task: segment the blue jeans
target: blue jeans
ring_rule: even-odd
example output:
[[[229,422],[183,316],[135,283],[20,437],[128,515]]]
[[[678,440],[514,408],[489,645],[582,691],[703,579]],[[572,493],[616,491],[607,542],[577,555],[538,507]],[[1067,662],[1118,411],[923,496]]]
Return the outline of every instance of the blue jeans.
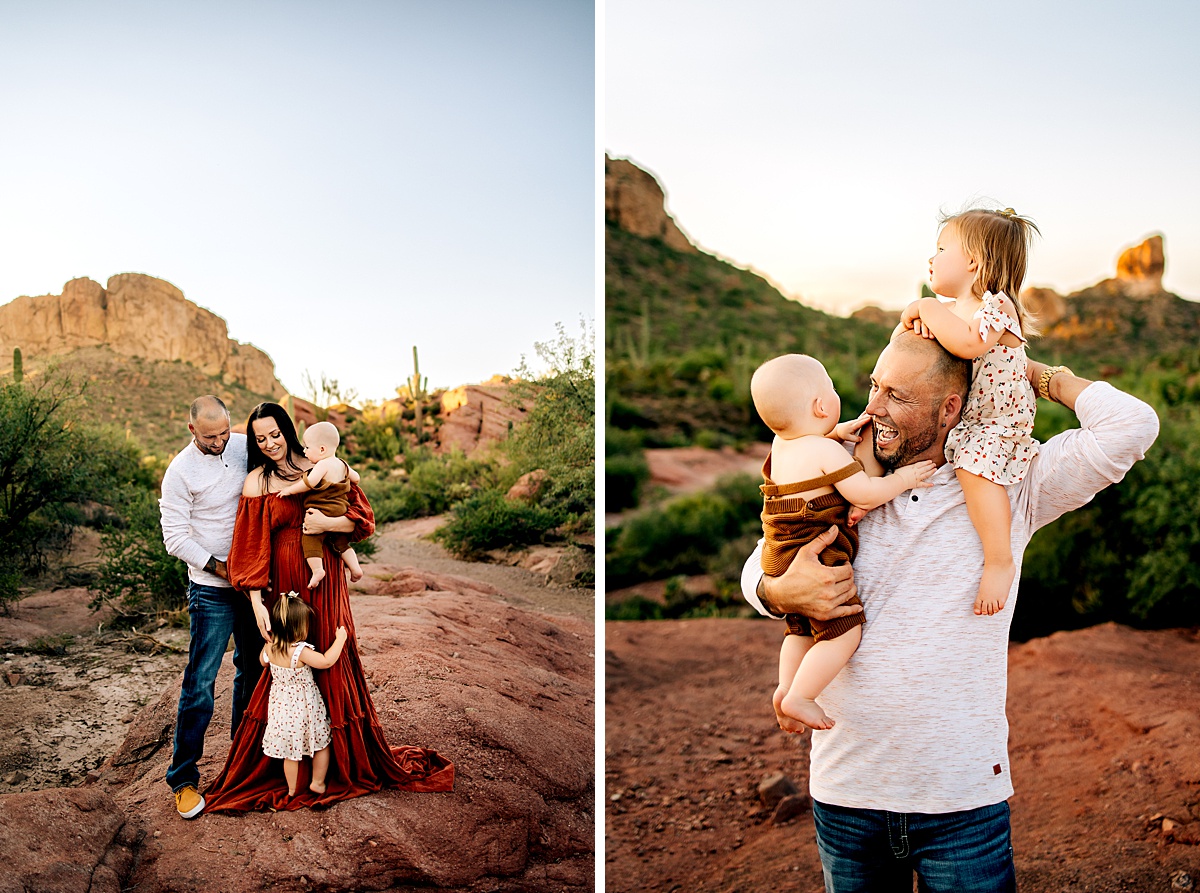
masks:
[[[263,642],[247,595],[228,587],[217,587],[191,582],[188,588],[191,639],[178,710],[172,762],[166,774],[167,784],[176,792],[188,785],[199,787],[198,763],[203,753],[203,739],[213,713],[215,681],[231,635],[235,645],[233,660],[235,668],[232,702],[231,737],[236,730],[262,672],[258,658]]]
[[[827,893],[912,893],[912,873],[916,872],[920,893],[1014,893],[1016,886],[1010,831],[1010,814],[1007,802],[960,812],[940,814],[900,813],[827,805],[813,801],[813,813]]]

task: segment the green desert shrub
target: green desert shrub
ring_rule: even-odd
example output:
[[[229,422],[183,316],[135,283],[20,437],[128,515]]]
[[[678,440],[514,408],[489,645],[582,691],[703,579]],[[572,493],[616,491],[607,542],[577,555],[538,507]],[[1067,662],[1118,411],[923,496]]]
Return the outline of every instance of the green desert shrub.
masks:
[[[637,514],[609,533],[606,567],[608,585],[613,588],[676,575],[707,573],[714,556],[719,555],[725,543],[757,528],[761,503],[757,480],[749,475],[735,475],[721,479],[713,490],[691,494]]]
[[[639,453],[612,456],[605,459],[605,507],[607,511],[616,512],[635,507],[639,504],[644,486],[650,476],[649,467],[643,454]]]
[[[35,380],[7,381],[0,385],[0,607],[18,597],[20,584],[30,575],[45,570],[49,554],[70,545],[70,526],[82,520],[81,505],[89,503],[111,504],[115,495],[131,485],[139,473],[136,452],[113,431],[92,427],[79,421],[84,386],[53,370]]]
[[[530,545],[540,542],[545,532],[555,526],[556,518],[552,512],[542,507],[508,499],[496,490],[484,490],[455,505],[448,523],[436,532],[435,537],[451,551],[460,556],[471,556],[491,549],[514,545]]]
[[[105,527],[101,534],[100,570],[92,587],[94,594],[91,607],[97,610],[104,602],[111,602],[120,613],[140,615],[185,608],[188,582],[187,566],[182,561],[167,554],[163,541],[157,494],[153,491],[141,489],[132,492],[118,509],[122,519]]]

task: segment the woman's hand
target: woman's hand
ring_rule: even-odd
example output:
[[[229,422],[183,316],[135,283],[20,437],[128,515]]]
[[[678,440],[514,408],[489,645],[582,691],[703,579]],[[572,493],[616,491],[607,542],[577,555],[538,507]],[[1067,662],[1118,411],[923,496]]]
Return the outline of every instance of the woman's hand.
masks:
[[[307,535],[321,535],[332,532],[345,533],[354,533],[354,523],[346,515],[331,518],[313,507],[306,510],[302,527],[302,532]]]
[[[270,632],[271,628],[270,615],[268,610],[262,602],[261,591],[257,590],[250,590],[250,596],[257,625],[265,641],[270,642],[271,638]]]

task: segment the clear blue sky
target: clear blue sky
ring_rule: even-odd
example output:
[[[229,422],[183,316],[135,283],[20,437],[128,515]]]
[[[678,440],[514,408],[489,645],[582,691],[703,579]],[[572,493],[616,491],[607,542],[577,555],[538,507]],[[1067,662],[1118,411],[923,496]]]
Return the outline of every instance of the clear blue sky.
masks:
[[[368,398],[388,398],[411,370],[411,346],[419,345],[422,371],[433,386],[452,386],[511,371],[537,341],[552,338],[557,320],[577,333],[579,318],[595,316],[595,12],[587,0],[392,0],[388,2],[82,2],[5,0],[0,12],[0,303],[22,294],[57,293],[68,278],[140,271],[175,283],[189,299],[227,319],[231,336],[268,351],[284,384],[301,393],[303,372],[325,373]]]
[[[897,308],[916,296],[934,245],[938,209],[956,210],[975,198],[990,198],[1034,217],[1045,236],[1035,246],[1027,283],[1069,292],[1112,275],[1119,251],[1158,231],[1166,237],[1166,287],[1192,300],[1200,294],[1200,5],[1174,0],[1145,5],[1125,2],[876,2],[607,0],[605,7],[605,147],[612,156],[630,158],[657,175],[667,189],[670,208],[686,231],[704,248],[764,273],[806,303],[845,313],[867,302]]]

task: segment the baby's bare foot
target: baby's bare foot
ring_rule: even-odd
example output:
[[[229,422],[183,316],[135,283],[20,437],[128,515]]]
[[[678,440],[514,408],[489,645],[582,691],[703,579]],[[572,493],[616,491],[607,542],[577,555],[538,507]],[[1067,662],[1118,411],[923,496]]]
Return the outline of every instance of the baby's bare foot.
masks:
[[[326,574],[323,568],[314,571],[308,585],[308,589],[315,589],[324,578]]]
[[[991,616],[1000,612],[1005,605],[1015,576],[1015,565],[1010,564],[1003,566],[993,566],[985,565],[974,609],[974,614]]]
[[[309,789],[313,792],[319,794],[325,793],[327,789],[326,783],[322,782],[318,782],[314,780],[310,782]]]
[[[783,699],[781,706],[782,713],[786,716],[798,721],[811,728],[815,729],[824,730],[832,728],[835,724],[833,720],[829,718],[815,700],[804,698],[792,693]]]

